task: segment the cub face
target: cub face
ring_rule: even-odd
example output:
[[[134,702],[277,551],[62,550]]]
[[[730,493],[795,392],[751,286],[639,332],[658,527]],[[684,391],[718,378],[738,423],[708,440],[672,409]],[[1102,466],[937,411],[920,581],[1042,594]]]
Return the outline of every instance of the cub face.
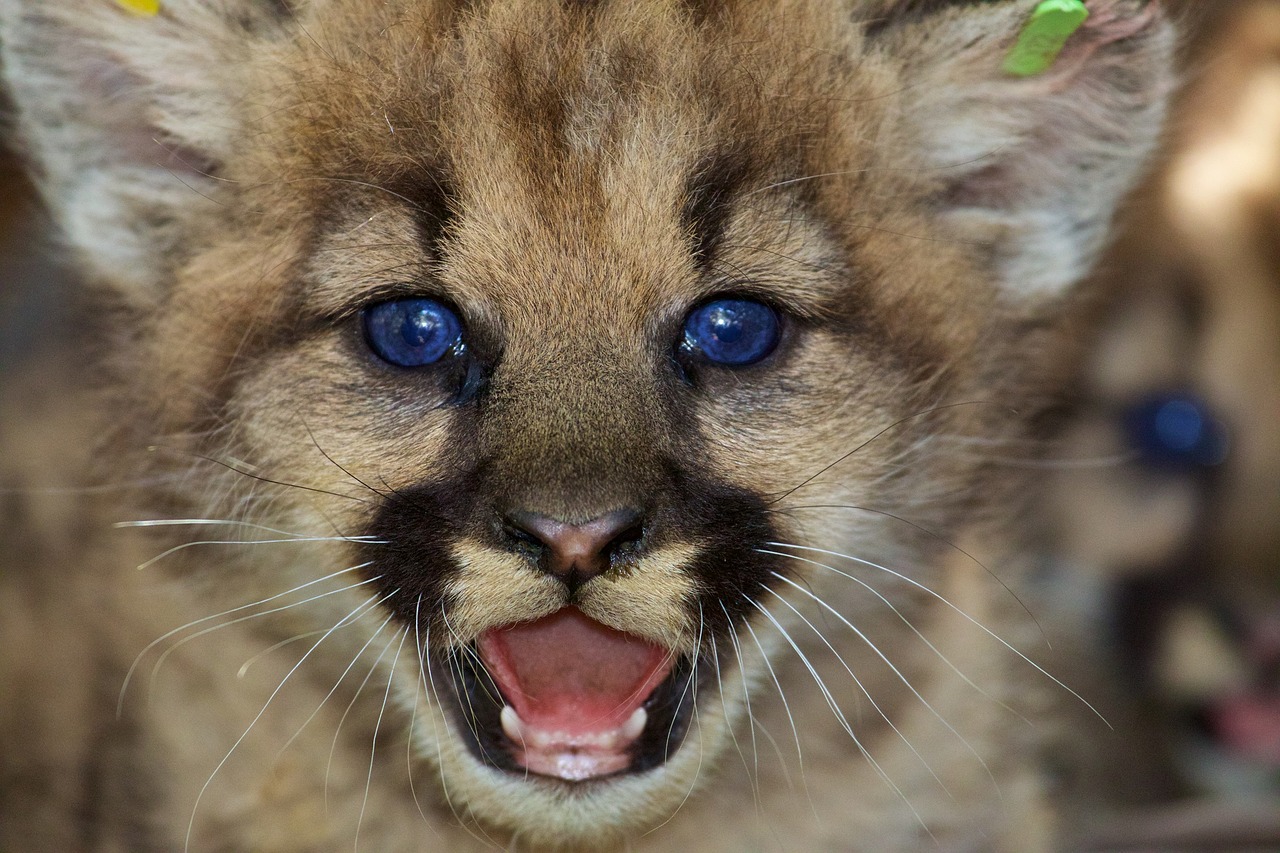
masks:
[[[335,593],[291,616],[319,633],[305,666],[340,673],[355,649],[388,649],[379,661],[420,760],[438,765],[443,784],[482,826],[539,843],[591,843],[647,829],[667,820],[730,742],[753,697],[824,646],[854,667],[847,674],[878,710],[915,691],[900,671],[944,665],[915,632],[939,608],[940,558],[967,529],[992,529],[1016,507],[1017,482],[966,445],[1023,441],[1063,380],[1061,303],[1088,266],[1158,127],[1168,36],[1156,14],[1137,3],[1100,0],[1055,67],[1037,80],[1010,79],[999,66],[1026,18],[1026,4],[485,2],[166,3],[158,18],[137,18],[107,2],[40,5],[3,3],[9,81],[50,203],[90,273],[122,309],[121,447],[145,449],[168,483],[140,497],[156,517],[225,519],[328,542],[305,553],[178,554],[173,570],[219,580],[232,606],[325,578]],[[826,717],[825,686],[808,702]]]

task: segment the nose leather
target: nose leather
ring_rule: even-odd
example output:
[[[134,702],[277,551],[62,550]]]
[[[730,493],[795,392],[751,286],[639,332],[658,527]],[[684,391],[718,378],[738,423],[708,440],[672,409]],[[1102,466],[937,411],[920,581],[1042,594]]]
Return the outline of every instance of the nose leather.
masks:
[[[545,571],[561,580],[573,589],[604,572],[609,568],[614,550],[623,540],[640,538],[640,512],[628,509],[618,509],[581,524],[571,524],[539,513],[519,512],[509,514],[507,520],[512,526],[536,540],[544,549],[539,565]]]

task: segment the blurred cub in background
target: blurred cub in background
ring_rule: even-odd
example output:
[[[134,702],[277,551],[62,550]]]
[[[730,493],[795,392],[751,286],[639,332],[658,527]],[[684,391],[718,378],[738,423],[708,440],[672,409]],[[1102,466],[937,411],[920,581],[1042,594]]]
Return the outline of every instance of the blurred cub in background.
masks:
[[[1121,819],[1098,838],[1107,849],[1128,845],[1159,849],[1273,849],[1280,845],[1280,432],[1280,159],[1280,4],[1272,0],[1172,5],[1188,25],[1187,62],[1162,164],[1142,192],[1114,249],[1100,265],[1099,296],[1087,325],[1096,327],[1078,409],[1064,436],[1063,458],[1106,462],[1065,468],[1049,479],[1041,518],[1053,529],[1047,549],[1075,579],[1125,685],[1148,702],[1149,727],[1174,764],[1159,787],[1178,804]]]

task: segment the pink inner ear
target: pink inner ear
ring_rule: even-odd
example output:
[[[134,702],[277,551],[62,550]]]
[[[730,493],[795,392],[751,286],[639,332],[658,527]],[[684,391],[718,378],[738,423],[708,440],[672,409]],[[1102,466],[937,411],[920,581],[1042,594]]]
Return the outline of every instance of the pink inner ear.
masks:
[[[80,89],[86,102],[93,104],[97,122],[102,129],[107,150],[98,152],[104,160],[171,171],[178,175],[210,175],[217,167],[210,158],[166,136],[151,120],[149,104],[152,94],[143,79],[129,70],[125,63],[108,57],[99,56],[86,58],[78,64]]]
[[[949,207],[961,208],[974,207],[1001,207],[1011,202],[1012,197],[1016,196],[1018,187],[1011,184],[1008,165],[1002,163],[997,163],[966,175],[962,179],[952,184],[939,200]]]
[[[1052,80],[1068,80],[1079,75],[1094,55],[1101,49],[1111,44],[1135,36],[1157,21],[1157,15],[1153,4],[1145,6],[1135,14],[1127,15],[1120,13],[1115,2],[1096,2],[1087,4],[1091,14],[1078,34],[1069,40],[1052,73]]]
[[[1104,115],[1109,107],[1090,94],[1068,95],[1072,88],[1089,85],[1089,78],[1101,81],[1133,57],[1124,47],[1107,52],[1108,47],[1139,35],[1161,21],[1154,3],[1139,9],[1120,0],[1094,0],[1088,3],[1090,18],[1069,41],[1052,68],[1044,74],[1028,78],[1009,77],[1004,81],[1012,101],[1026,106],[1024,112],[1037,118],[1027,126],[1023,144],[992,150],[990,157],[974,163],[972,171],[963,171],[938,199],[947,207],[1005,209],[1019,203],[1031,189],[1041,184],[1045,165],[1055,163],[1061,158],[1071,159],[1081,143],[1087,143],[1088,122],[1081,120]],[[1062,111],[1062,98],[1081,101],[1086,108]]]

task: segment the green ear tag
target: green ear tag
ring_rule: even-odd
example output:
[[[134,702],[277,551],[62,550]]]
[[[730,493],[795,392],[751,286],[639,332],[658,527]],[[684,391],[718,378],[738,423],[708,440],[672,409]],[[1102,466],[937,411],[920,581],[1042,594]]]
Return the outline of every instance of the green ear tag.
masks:
[[[1082,0],[1043,0],[1036,8],[1021,33],[1017,42],[1006,58],[1002,69],[1007,73],[1019,77],[1029,77],[1043,73],[1051,68],[1070,37],[1077,32],[1089,16],[1089,12]]]

